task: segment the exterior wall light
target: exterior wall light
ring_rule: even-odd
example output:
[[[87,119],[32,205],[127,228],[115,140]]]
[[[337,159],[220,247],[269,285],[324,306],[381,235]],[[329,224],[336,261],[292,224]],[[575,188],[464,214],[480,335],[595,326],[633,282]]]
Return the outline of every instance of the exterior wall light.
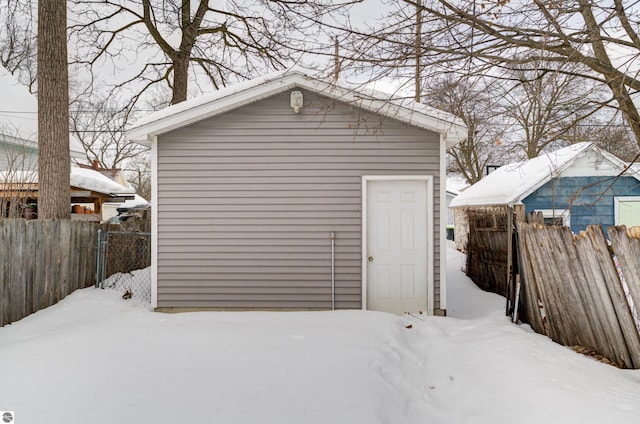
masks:
[[[300,109],[303,105],[303,95],[301,91],[292,91],[290,97],[290,105],[294,110],[295,113],[299,113]]]

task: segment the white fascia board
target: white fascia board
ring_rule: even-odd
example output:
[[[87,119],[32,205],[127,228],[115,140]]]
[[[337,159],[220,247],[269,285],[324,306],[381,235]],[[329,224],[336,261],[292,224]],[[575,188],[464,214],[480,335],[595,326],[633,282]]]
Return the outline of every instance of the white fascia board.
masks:
[[[299,72],[294,72],[289,74],[279,75],[271,79],[262,80],[255,85],[236,91],[231,86],[229,92],[218,97],[213,97],[208,101],[200,101],[190,106],[191,102],[175,105],[141,120],[141,124],[135,124],[126,134],[129,140],[148,146],[150,145],[150,136],[157,136],[170,131],[280,93],[296,87],[309,90],[328,97],[404,122],[410,125],[429,130],[443,135],[447,143],[447,149],[452,147],[466,137],[466,128],[458,118],[444,112],[436,111],[441,117],[394,103],[393,99],[383,99],[366,93],[357,89],[316,79]],[[419,108],[420,104],[412,102],[406,102]],[[157,119],[152,118],[156,115]]]

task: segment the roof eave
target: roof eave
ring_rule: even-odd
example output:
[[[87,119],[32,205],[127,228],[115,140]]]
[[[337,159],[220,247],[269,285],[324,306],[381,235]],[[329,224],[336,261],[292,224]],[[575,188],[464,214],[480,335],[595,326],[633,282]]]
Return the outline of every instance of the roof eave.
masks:
[[[393,102],[366,95],[356,90],[309,77],[300,73],[293,73],[264,81],[253,86],[237,92],[232,91],[223,97],[207,102],[197,104],[190,108],[180,110],[157,119],[131,128],[126,133],[127,139],[150,147],[152,138],[162,134],[274,95],[298,87],[326,95],[337,100],[357,106],[374,113],[378,113],[420,128],[442,134],[448,149],[454,146],[466,137],[466,127],[456,118],[452,116],[448,119],[443,119],[393,103]],[[216,107],[211,107],[214,102]]]
[[[253,102],[287,90],[295,86],[293,83],[287,83],[277,84],[277,81],[269,81],[249,88],[240,92],[234,92],[215,100],[216,106],[213,110],[210,102],[195,105],[192,107],[141,125],[133,127],[126,132],[127,138],[131,141],[150,147],[152,138],[162,134],[226,112],[233,109],[249,104]],[[265,89],[266,84],[270,84],[273,86]]]

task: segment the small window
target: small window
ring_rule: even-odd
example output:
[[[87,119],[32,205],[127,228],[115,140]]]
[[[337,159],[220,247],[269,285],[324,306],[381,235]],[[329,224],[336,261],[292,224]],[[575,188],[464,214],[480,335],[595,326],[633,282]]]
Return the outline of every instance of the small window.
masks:
[[[570,226],[570,214],[568,210],[564,209],[544,209],[542,210],[536,210],[536,212],[542,213],[544,220],[544,224],[548,226]]]
[[[640,225],[640,197],[634,196],[622,196],[620,197],[614,197],[614,203],[615,225],[625,225],[628,227]]]
[[[563,224],[563,218],[561,217],[544,217],[544,225],[549,226],[562,226]]]

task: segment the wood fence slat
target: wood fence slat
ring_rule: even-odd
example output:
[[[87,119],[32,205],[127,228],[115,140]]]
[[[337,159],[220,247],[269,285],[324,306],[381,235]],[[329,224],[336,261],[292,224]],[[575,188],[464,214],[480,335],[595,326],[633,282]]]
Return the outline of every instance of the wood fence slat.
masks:
[[[55,264],[52,258],[56,255],[51,249],[42,249],[42,263],[43,267],[42,272],[42,285],[41,308],[45,308],[53,304],[53,295],[54,291],[52,286],[53,274]],[[53,229],[51,221],[46,220],[42,222],[42,237],[41,242],[43,246],[52,246],[52,242],[55,238],[52,234]]]
[[[627,233],[626,227],[608,227],[608,233],[612,243],[612,249],[618,260],[627,286],[635,306],[638,309],[640,305],[636,300],[640,301],[640,256],[640,240],[637,235]],[[621,282],[618,277],[610,288],[611,296],[616,305],[616,312],[625,337],[625,341],[632,356],[635,368],[640,368],[640,332],[635,322]],[[617,270],[614,263],[614,269],[617,277]],[[637,226],[632,230],[640,230]]]
[[[522,228],[521,223],[517,223],[517,250],[524,253],[518,255],[518,266],[521,278],[520,316],[530,324],[534,331],[549,336],[549,332],[542,318],[537,302],[539,298],[538,288],[529,259],[529,255],[523,252],[527,252],[527,234],[526,229]]]
[[[74,227],[73,226],[74,232],[72,245],[74,250],[73,259],[74,257],[74,266],[71,268],[74,272],[73,280],[74,284],[74,290],[77,289],[84,288],[84,280],[80,277],[84,274],[82,274],[82,269],[84,266],[84,262],[88,254],[89,246],[82,246],[81,244],[83,240],[83,234],[81,230]]]
[[[36,239],[37,229],[37,225],[33,225],[32,221],[26,221],[25,245],[24,249],[25,251],[24,264],[23,268],[25,273],[25,280],[26,288],[25,299],[26,305],[25,310],[26,316],[38,310],[34,308],[34,284],[36,267],[35,260],[35,252],[37,249]]]
[[[577,238],[575,244],[578,251],[578,261],[582,268],[583,275],[580,287],[585,294],[584,300],[588,315],[586,317],[591,324],[596,338],[594,345],[590,347],[615,363],[629,367],[634,365],[629,351],[624,341],[624,336],[622,332],[608,288],[607,278],[611,278],[613,269],[609,257],[606,238],[600,226],[589,226],[586,231]],[[617,278],[614,274],[612,278]]]
[[[546,316],[548,334],[553,341],[562,342],[569,338],[565,333],[565,328],[569,326],[564,322],[565,318],[562,314],[562,301],[563,297],[555,287],[556,279],[551,272],[554,270],[555,264],[550,263],[553,258],[553,252],[549,252],[548,247],[544,244],[544,240],[539,238],[539,234],[534,227],[525,225],[523,227],[527,235],[528,246],[527,250],[530,255],[531,265],[533,272],[533,277],[537,283],[539,297],[542,303]]]
[[[60,255],[59,260],[60,279],[59,283],[60,291],[58,300],[61,300],[73,291],[71,281],[70,283],[71,267],[70,261],[72,248],[71,245],[72,240],[71,237],[71,229],[72,221],[57,221],[60,228],[59,233],[60,247],[59,251]]]
[[[13,258],[12,261],[10,279],[9,283],[10,287],[11,311],[10,318],[12,322],[19,319],[25,315],[25,295],[23,275],[24,276],[22,265],[24,253],[24,221],[18,220],[12,231],[10,244]]]
[[[9,306],[9,289],[8,291],[9,272],[8,268],[10,261],[10,252],[7,233],[9,226],[6,220],[0,220],[0,238],[3,242],[3,247],[0,251],[0,326],[3,326],[9,322],[8,314]]]
[[[584,283],[586,279],[581,262],[581,257],[577,250],[573,235],[568,227],[551,227],[554,234],[553,244],[556,248],[555,253],[559,266],[556,270],[559,278],[557,282],[567,297],[564,303],[564,315],[572,326],[565,331],[572,336],[566,340],[566,344],[572,346],[578,345],[595,349],[598,344],[598,334],[599,321],[594,318],[592,297],[588,287]]]
[[[636,308],[640,311],[640,227],[635,227],[628,229],[624,226],[608,227],[608,234],[611,239],[614,251],[622,269],[630,295]]]
[[[39,248],[39,246],[45,246],[44,223],[40,222],[37,226],[35,257],[35,271],[33,293],[34,310],[39,310],[44,308],[46,303],[46,287],[47,281],[46,272],[47,265],[45,257],[50,249],[44,248]]]

